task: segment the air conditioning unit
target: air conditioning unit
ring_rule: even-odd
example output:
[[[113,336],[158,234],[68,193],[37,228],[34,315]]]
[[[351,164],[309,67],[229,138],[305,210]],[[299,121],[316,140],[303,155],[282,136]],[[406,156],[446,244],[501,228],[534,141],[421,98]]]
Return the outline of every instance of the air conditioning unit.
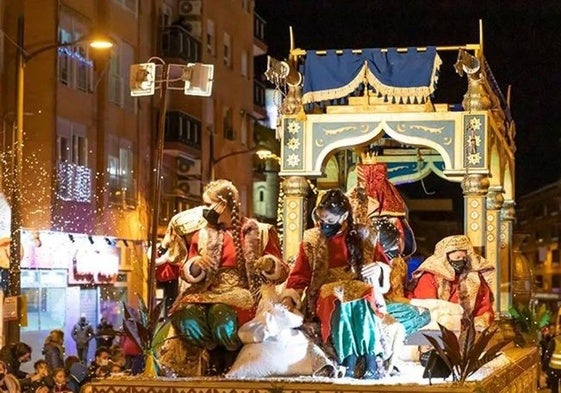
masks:
[[[178,12],[180,16],[201,16],[202,0],[180,0],[179,4],[179,8]]]
[[[200,195],[201,193],[201,181],[199,180],[178,180],[177,183],[176,187],[176,191],[180,194],[187,195]]]
[[[200,177],[201,173],[201,160],[191,160],[182,157],[178,157],[176,165],[176,172],[178,176],[187,177],[191,177],[195,176]]]

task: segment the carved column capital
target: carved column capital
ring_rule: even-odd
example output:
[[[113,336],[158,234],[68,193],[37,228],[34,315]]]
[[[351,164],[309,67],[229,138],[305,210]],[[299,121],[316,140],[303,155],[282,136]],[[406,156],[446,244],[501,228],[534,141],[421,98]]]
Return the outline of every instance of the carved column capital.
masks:
[[[299,197],[307,196],[309,188],[309,185],[305,177],[295,176],[291,176],[284,180],[283,184],[283,188],[285,196],[301,196]]]
[[[515,201],[513,200],[505,200],[502,205],[501,210],[501,220],[506,221],[515,221],[516,215],[515,205]]]
[[[490,183],[488,178],[486,175],[478,174],[466,174],[463,179],[461,184],[464,195],[473,196],[486,194]]]
[[[504,201],[503,195],[504,191],[503,187],[499,185],[498,186],[490,186],[487,193],[486,200],[486,208],[490,210],[499,210],[502,208]]]

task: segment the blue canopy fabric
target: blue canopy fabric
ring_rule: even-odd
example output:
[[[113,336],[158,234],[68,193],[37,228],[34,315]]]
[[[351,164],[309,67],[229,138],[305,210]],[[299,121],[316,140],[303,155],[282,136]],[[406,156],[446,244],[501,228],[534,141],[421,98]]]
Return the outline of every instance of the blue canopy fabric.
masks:
[[[314,51],[307,51],[302,70],[304,80],[302,100],[303,104],[340,98],[349,95],[363,83],[368,83],[379,96],[383,96],[388,100],[401,103],[423,102],[435,91],[438,80],[439,69],[442,62],[435,47],[428,47],[424,51],[419,51],[415,48],[409,48],[404,52],[398,52],[396,48],[391,48],[383,51],[377,48],[355,51],[348,49],[340,51],[329,50],[322,54],[318,54]]]

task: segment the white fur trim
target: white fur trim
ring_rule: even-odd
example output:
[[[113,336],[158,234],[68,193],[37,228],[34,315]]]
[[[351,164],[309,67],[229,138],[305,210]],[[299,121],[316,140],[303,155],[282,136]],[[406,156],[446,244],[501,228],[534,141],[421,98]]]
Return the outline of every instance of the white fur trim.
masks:
[[[295,307],[299,309],[301,308],[301,295],[297,290],[290,288],[285,288],[282,292],[280,298],[283,299],[286,297],[290,297],[293,301],[295,303]]]
[[[274,265],[274,271],[271,273],[267,273],[264,271],[261,272],[264,278],[269,279],[267,280],[273,281],[277,280],[282,276],[284,269],[283,262],[278,258],[272,255],[265,255],[260,258],[266,258],[264,259],[272,260]]]
[[[169,263],[173,263],[172,259],[170,259],[169,254],[169,250],[159,257],[155,259],[155,266],[157,267],[169,262]]]
[[[194,276],[190,272],[192,264],[198,261],[202,258],[201,256],[197,256],[192,258],[187,261],[183,265],[181,269],[182,271],[182,275],[187,282],[193,283],[197,283],[203,281],[203,280],[206,276],[206,272],[205,271],[201,271],[200,275]]]

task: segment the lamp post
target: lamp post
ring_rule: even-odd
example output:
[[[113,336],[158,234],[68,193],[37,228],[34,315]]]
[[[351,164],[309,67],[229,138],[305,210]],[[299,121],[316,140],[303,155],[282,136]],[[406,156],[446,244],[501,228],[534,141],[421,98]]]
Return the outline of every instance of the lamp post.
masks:
[[[203,96],[207,97],[211,95],[213,80],[214,66],[199,63],[177,64],[166,64],[164,60],[158,57],[151,57],[147,63],[135,64],[131,65],[130,74],[130,81],[131,96],[146,96],[153,95],[156,89],[160,89],[161,97],[157,130],[156,129],[157,146],[154,159],[151,200],[152,208],[152,217],[150,233],[150,253],[148,269],[147,307],[151,317],[154,307],[156,285],[155,272],[155,262],[157,255],[157,249],[159,218],[161,186],[161,174],[163,163],[163,155],[167,105],[168,105],[168,90],[183,90],[185,95]]]
[[[212,132],[210,135],[210,164],[210,176],[211,180],[215,180],[215,165],[225,159],[230,157],[244,154],[253,153],[257,154],[260,159],[270,158],[273,154],[270,149],[263,145],[259,144],[251,148],[238,151],[234,151],[226,154],[217,158],[214,158],[214,138]]]
[[[89,41],[92,48],[109,48],[114,45],[110,40],[101,41],[86,37],[77,40],[69,43],[55,43],[47,45],[30,52],[25,51],[24,32],[24,16],[19,16],[17,22],[16,67],[16,83],[15,118],[16,124],[14,156],[14,170],[12,182],[11,193],[10,249],[10,262],[8,292],[8,296],[19,296],[21,292],[20,262],[21,250],[21,241],[20,234],[22,223],[21,200],[21,189],[22,183],[23,161],[24,119],[25,114],[24,107],[24,87],[25,65],[36,56],[51,49],[75,45],[80,42]],[[13,342],[19,340],[19,329],[10,322],[7,334],[8,342]]]

